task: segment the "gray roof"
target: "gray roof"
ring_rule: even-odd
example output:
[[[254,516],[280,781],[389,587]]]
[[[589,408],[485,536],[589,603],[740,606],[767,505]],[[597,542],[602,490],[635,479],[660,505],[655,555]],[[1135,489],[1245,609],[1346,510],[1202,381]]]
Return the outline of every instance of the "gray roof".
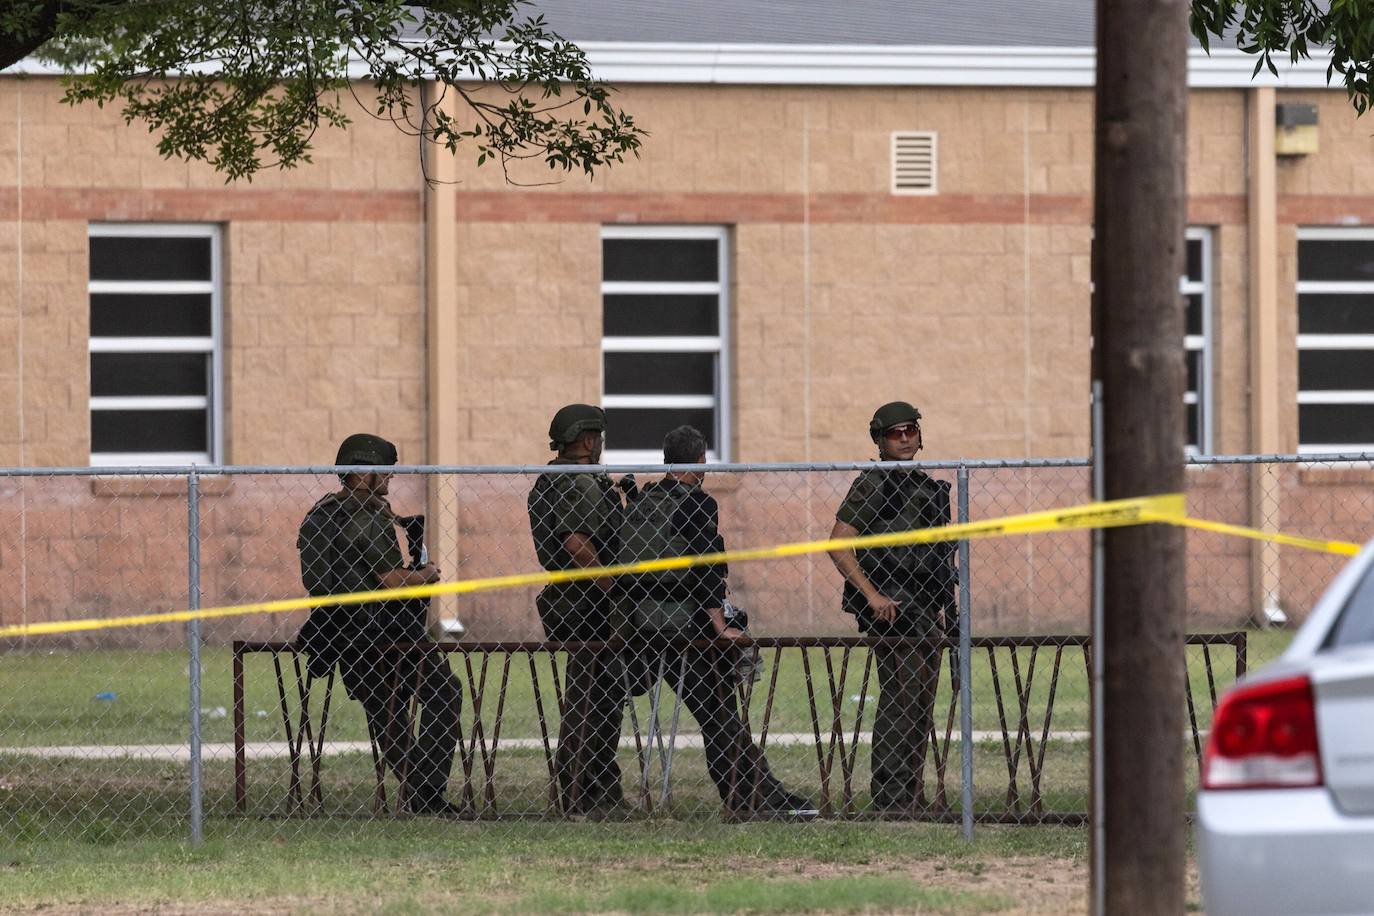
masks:
[[[549,26],[564,37],[577,42],[756,44],[1091,47],[1094,37],[1094,0],[824,0],[533,0],[524,10],[543,14]]]

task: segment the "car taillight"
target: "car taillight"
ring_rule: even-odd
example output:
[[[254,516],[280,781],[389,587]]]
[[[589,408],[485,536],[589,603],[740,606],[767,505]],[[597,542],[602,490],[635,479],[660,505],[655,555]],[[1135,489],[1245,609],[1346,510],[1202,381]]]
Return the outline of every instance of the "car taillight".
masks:
[[[1312,787],[1322,784],[1313,694],[1310,681],[1305,675],[1239,688],[1225,697],[1216,710],[1206,749],[1202,782],[1205,789],[1274,788]]]

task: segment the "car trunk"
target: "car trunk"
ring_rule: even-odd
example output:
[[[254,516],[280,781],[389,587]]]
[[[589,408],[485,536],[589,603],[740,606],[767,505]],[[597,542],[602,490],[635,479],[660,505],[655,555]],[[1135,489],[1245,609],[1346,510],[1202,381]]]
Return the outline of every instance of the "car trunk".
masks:
[[[1349,814],[1374,816],[1374,650],[1367,646],[1317,654],[1313,660],[1312,678],[1317,710],[1317,727],[1324,781],[1339,808]]]

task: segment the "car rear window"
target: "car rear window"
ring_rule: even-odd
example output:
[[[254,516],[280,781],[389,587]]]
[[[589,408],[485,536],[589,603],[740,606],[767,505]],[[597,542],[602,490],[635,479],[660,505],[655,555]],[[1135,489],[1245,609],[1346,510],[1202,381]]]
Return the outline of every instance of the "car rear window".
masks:
[[[1352,592],[1323,645],[1323,649],[1336,649],[1354,645],[1374,643],[1374,567],[1372,565]]]

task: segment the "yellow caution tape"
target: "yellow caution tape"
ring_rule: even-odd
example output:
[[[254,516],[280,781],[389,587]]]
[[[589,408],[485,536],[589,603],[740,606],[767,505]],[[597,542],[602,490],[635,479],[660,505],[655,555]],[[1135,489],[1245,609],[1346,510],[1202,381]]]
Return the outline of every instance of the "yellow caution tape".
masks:
[[[1189,517],[1149,517],[1148,521],[1158,521],[1210,532],[1275,543],[1298,548],[1347,556],[1355,556],[1360,550],[1362,545],[1352,542],[1318,539],[1272,532],[1249,527]]]
[[[956,540],[982,539],[1024,534],[1160,523],[1184,525],[1347,555],[1359,550],[1358,545],[1281,535],[1187,518],[1184,494],[1171,494],[1093,503],[1062,509],[1036,512],[983,521],[884,534],[810,541],[598,567],[500,576],[418,586],[110,618],[58,621],[0,627],[0,638],[58,634],[103,629],[173,623],[266,613],[283,613],[313,608],[379,601],[413,599],[589,580],[607,577],[658,572],[725,563],[781,558],[839,550],[898,546]]]

